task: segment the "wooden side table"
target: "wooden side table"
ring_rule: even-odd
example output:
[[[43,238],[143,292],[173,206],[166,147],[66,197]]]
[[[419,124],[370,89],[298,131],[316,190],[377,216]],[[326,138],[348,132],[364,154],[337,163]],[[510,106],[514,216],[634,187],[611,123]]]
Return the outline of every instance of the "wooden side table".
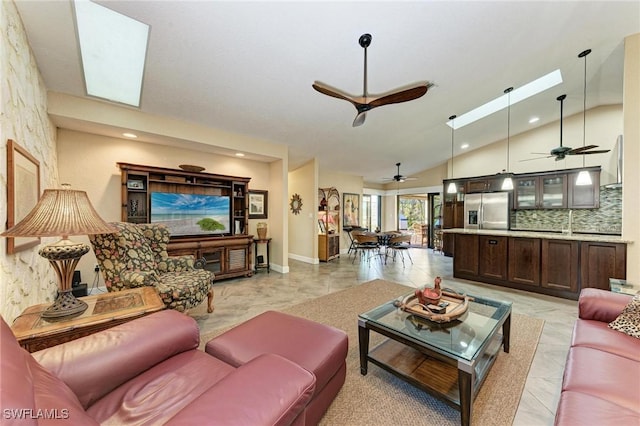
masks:
[[[154,287],[143,287],[139,288],[79,298],[88,304],[88,309],[81,315],[65,320],[64,319],[53,322],[42,319],[41,314],[50,304],[43,304],[31,306],[15,319],[11,328],[20,345],[29,351],[33,352],[86,336],[148,314],[164,309],[165,306]]]
[[[270,261],[269,257],[270,243],[273,238],[266,238],[264,239],[254,239],[254,257],[255,255],[254,268],[255,272],[258,272],[259,269],[266,269],[268,274],[270,271]],[[266,262],[258,262],[258,244],[266,244]]]

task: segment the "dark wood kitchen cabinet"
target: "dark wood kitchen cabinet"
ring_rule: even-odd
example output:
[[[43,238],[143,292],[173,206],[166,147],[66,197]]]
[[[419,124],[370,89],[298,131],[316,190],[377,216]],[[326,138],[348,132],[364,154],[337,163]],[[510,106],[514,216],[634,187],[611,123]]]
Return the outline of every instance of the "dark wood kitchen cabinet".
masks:
[[[492,192],[501,191],[503,181],[504,177],[494,177],[489,177],[477,178],[471,179],[466,182],[466,193]]]
[[[508,241],[508,280],[512,282],[536,287],[540,285],[540,272],[541,240],[538,238],[530,238],[510,237]]]
[[[455,234],[449,234],[455,238],[455,244],[456,250],[454,258],[454,276],[464,278],[472,278],[477,277],[479,269],[479,235]]]
[[[600,208],[600,189],[600,170],[588,170],[592,181],[592,185],[586,185],[580,186],[576,185],[576,182],[579,172],[567,173],[568,187],[568,191],[567,198],[568,208]]]
[[[479,245],[479,254],[478,273],[479,277],[497,281],[507,281],[507,250],[508,238],[503,236],[497,236],[479,235],[478,241]]]
[[[580,262],[581,268],[580,272],[581,288],[597,288],[609,290],[609,278],[626,279],[626,245],[619,243],[591,242],[582,242],[580,249]]]
[[[564,240],[542,239],[542,246],[541,273],[541,287],[553,290],[566,291],[577,295],[579,289],[578,280],[579,250],[579,242],[571,240]]]
[[[444,180],[443,187],[444,200],[442,212],[443,218],[443,229],[464,228],[464,208],[465,180]],[[444,233],[443,238],[443,253],[447,256],[453,256],[454,253],[455,241],[453,234]],[[447,193],[449,183],[452,182],[456,184],[456,193]]]

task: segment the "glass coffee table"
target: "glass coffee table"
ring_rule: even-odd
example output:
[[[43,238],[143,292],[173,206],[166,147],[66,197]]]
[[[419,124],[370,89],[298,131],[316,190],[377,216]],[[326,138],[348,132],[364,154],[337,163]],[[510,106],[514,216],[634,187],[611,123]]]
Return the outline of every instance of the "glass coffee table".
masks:
[[[468,295],[473,298],[466,313],[456,320],[446,323],[436,323],[404,311],[394,305],[394,301],[390,301],[370,311],[360,314],[358,322],[361,375],[367,375],[369,361],[413,385],[424,390],[461,411],[461,425],[470,425],[473,402],[490,368],[493,364],[501,346],[505,352],[509,353],[511,303]],[[369,350],[370,330],[388,338],[374,348]]]

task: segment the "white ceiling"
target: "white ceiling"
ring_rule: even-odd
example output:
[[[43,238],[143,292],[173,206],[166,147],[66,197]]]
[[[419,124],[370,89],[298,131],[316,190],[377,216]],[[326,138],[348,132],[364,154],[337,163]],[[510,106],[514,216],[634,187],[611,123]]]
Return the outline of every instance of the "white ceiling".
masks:
[[[587,1],[494,2],[428,1],[325,2],[309,1],[102,1],[97,2],[151,26],[141,105],[141,112],[181,119],[290,146],[290,170],[317,156],[322,168],[363,176],[366,182],[379,182],[396,174],[395,162],[402,162],[401,174],[411,175],[445,162],[451,155],[451,130],[445,123],[451,114],[462,114],[502,94],[505,88],[520,86],[560,67],[565,83],[511,107],[511,135],[528,130],[530,115],[541,116],[536,127],[559,119],[558,95],[566,93],[565,116],[583,111],[584,60],[576,56],[588,47],[594,51],[587,58],[588,81],[587,108],[622,102],[623,37],[640,32],[640,1]],[[71,5],[67,0],[49,1],[15,0],[48,90],[86,97]],[[323,95],[310,87],[317,80],[358,96],[363,90],[363,51],[357,40],[365,32],[374,36],[368,51],[368,93],[380,93],[415,82],[427,80],[436,84],[424,97],[407,103],[384,106],[370,111],[363,127],[351,127],[356,111],[350,103]],[[468,142],[472,149],[506,137],[506,110],[456,131],[456,143]],[[66,119],[63,127],[82,130],[82,125]],[[540,150],[549,150],[560,144],[556,139]],[[110,134],[108,129],[92,128],[92,132]],[[153,139],[162,144],[162,134]],[[505,167],[496,164],[496,173]]]

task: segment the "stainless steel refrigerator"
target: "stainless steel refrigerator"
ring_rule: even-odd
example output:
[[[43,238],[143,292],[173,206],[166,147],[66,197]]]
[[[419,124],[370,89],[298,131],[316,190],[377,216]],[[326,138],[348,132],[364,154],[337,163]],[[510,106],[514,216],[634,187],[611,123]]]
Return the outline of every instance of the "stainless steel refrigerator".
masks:
[[[509,229],[509,196],[509,192],[495,192],[493,193],[482,193],[466,194],[464,201],[464,229],[484,229],[505,230]]]

